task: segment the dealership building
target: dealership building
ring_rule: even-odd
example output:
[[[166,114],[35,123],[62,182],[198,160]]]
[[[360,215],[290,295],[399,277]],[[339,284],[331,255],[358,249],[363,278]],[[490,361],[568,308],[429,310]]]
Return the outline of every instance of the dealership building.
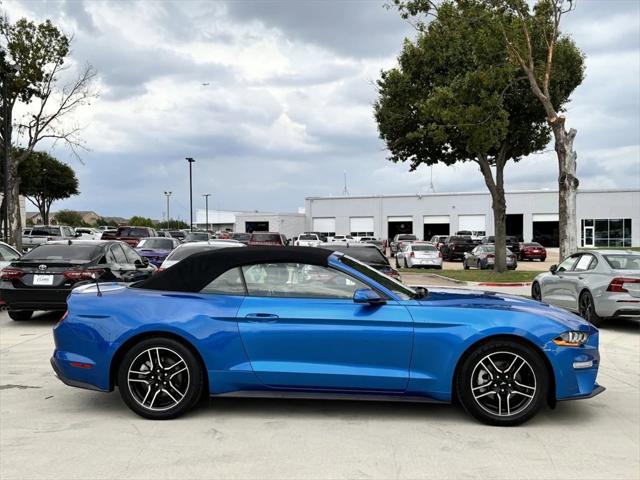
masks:
[[[391,238],[400,233],[413,233],[419,238],[428,240],[434,235],[450,235],[462,230],[483,231],[489,236],[494,233],[490,194],[486,192],[463,192],[459,193],[435,193],[388,195],[327,197],[308,197],[305,204],[306,224],[307,229],[331,236],[338,234],[364,235],[382,238]],[[577,192],[578,242],[581,247],[640,247],[640,190],[581,190]],[[520,237],[524,241],[537,241],[548,247],[558,246],[558,191],[539,190],[535,191],[514,191],[506,193],[507,213],[507,234]]]

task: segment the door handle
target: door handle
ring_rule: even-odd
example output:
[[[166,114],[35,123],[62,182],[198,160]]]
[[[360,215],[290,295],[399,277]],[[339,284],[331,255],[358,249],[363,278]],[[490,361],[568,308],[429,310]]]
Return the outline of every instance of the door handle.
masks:
[[[265,313],[250,313],[244,317],[250,322],[257,322],[272,323],[276,321],[279,317],[278,315]]]

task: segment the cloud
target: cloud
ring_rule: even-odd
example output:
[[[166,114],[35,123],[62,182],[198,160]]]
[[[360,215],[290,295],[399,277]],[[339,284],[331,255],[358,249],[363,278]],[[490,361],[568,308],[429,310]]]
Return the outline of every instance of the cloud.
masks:
[[[101,98],[75,116],[74,121],[86,126],[83,135],[90,149],[81,165],[61,145],[41,145],[74,168],[80,180],[81,195],[53,205],[57,208],[91,209],[106,215],[130,216],[137,213],[160,219],[166,204],[163,191],[173,190],[172,212],[188,219],[188,171],[184,156],[196,157],[194,168],[194,203],[203,208],[202,193],[212,193],[211,208],[293,211],[304,204],[305,196],[341,194],[346,170],[351,194],[379,194],[429,192],[432,169],[435,191],[485,191],[484,179],[474,164],[424,167],[410,173],[408,165],[388,162],[384,144],[379,139],[372,109],[377,94],[374,84],[381,71],[392,66],[405,38],[416,33],[395,11],[383,8],[384,1],[334,0],[287,1],[283,0],[208,2],[89,1],[39,2],[5,0],[2,5],[12,20],[24,16],[39,21],[48,18],[74,36],[72,59],[77,66],[89,62],[98,69]],[[567,112],[567,124],[577,129],[578,173],[582,188],[638,188],[640,182],[640,5],[635,1],[613,0],[605,2],[583,1],[564,20],[563,31],[571,35],[587,55],[587,78],[574,94]],[[506,165],[506,189],[556,188],[557,162],[551,144],[546,152]]]

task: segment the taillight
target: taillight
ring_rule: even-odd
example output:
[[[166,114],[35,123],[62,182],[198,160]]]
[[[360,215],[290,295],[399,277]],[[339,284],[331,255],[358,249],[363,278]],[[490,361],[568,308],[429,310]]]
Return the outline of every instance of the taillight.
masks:
[[[413,251],[411,251],[410,256],[412,258],[416,257],[415,256],[415,252]]]
[[[89,280],[95,279],[101,276],[104,270],[98,269],[92,270],[69,270],[64,272],[63,275],[66,279],[74,281]]]
[[[60,317],[59,323],[61,323],[67,318],[69,314],[68,309],[67,312],[66,310],[61,318]]]
[[[640,283],[640,279],[636,278],[615,277],[610,283],[606,291],[620,293],[625,292],[629,291],[623,287],[624,283]]]
[[[0,272],[0,279],[5,280],[11,280],[20,278],[26,273],[20,269],[7,267],[7,268],[2,269]]]
[[[439,258],[443,258],[443,256],[442,252],[438,250],[438,256]]]

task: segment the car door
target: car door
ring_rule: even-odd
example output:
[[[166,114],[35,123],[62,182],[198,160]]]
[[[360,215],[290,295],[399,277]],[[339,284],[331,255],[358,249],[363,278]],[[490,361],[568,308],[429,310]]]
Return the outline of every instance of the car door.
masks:
[[[572,304],[571,283],[571,279],[570,274],[580,254],[574,254],[561,262],[558,266],[555,274],[547,275],[541,285],[543,301],[550,303],[556,306],[570,309]]]
[[[597,264],[597,260],[593,254],[587,253],[582,253],[577,259],[572,270],[564,273],[564,281],[566,282],[567,290],[567,308],[578,312],[579,307],[578,303],[580,294],[586,282],[588,284],[588,278],[592,275],[592,271]]]
[[[254,372],[263,384],[279,388],[396,391],[405,391],[409,378],[409,367],[413,341],[413,322],[408,310],[397,302],[389,300],[383,305],[355,304],[352,298],[355,290],[369,287],[362,282],[338,270],[313,265],[295,264],[263,264],[242,267],[248,293],[237,314],[239,331]]]

